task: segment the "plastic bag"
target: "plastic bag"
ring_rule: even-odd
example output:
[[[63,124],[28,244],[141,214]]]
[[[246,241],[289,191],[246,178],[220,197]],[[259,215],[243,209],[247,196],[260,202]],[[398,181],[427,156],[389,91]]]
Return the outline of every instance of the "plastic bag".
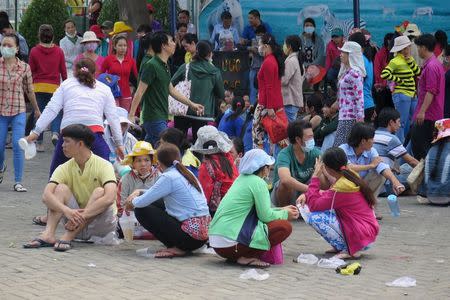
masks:
[[[264,129],[267,133],[272,144],[278,143],[287,138],[287,134],[288,120],[283,107],[277,111],[274,119],[266,115],[261,119],[261,123]]]
[[[135,240],[151,240],[155,239],[152,233],[148,232],[138,221],[135,216],[134,212],[130,211],[129,216],[125,213],[120,217],[119,222],[123,233],[126,241],[130,241]],[[131,237],[126,235],[126,234],[131,235]],[[124,231],[127,230],[127,233]]]
[[[346,263],[345,261],[336,257],[333,257],[329,259],[320,259],[317,264],[319,266],[317,267],[324,268],[335,269],[338,267],[345,265]]]
[[[262,281],[268,279],[270,275],[268,274],[270,273],[264,272],[259,273],[254,269],[249,269],[241,274],[239,278],[241,279],[248,280],[250,279],[258,281]]]
[[[319,259],[314,255],[312,254],[301,254],[295,259],[294,260],[295,262],[300,263],[311,265],[313,265],[317,263]]]
[[[155,254],[151,252],[149,248],[144,248],[136,250],[137,257],[138,256],[149,258],[154,258],[155,256]]]
[[[105,245],[112,246],[119,245],[122,241],[119,239],[118,238],[116,232],[111,232],[104,236],[105,237],[92,236],[89,241],[93,242],[94,244],[101,245]]]
[[[386,283],[387,286],[394,287],[412,287],[416,286],[416,279],[410,277],[404,276],[406,277],[402,277],[398,278],[391,282]]]

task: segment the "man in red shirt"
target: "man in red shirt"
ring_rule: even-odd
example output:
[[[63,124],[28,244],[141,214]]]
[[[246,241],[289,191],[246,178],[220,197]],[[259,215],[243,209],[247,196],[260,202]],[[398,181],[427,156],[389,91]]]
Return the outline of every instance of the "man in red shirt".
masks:
[[[329,84],[333,91],[336,93],[337,89],[337,77],[339,72],[340,66],[340,61],[339,57],[340,55],[340,51],[338,48],[342,47],[344,42],[344,35],[342,29],[338,28],[334,28],[331,33],[332,39],[328,44],[326,48],[326,61],[325,65],[327,72],[325,84],[325,92],[328,85]]]

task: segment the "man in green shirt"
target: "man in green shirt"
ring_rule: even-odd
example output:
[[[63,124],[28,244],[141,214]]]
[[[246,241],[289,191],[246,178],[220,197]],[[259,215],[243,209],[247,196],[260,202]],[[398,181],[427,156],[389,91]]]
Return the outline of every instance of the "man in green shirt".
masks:
[[[143,99],[142,114],[143,126],[146,132],[145,140],[149,142],[154,146],[159,139],[160,133],[167,128],[168,110],[168,98],[169,94],[178,101],[187,105],[199,115],[203,114],[203,106],[195,103],[178,92],[171,83],[171,76],[169,67],[167,63],[168,59],[174,54],[176,45],[172,37],[168,33],[158,32],[153,35],[151,43],[155,56],[143,66],[141,77],[129,113],[129,119],[134,123],[136,110]]]
[[[287,130],[290,145],[279,152],[275,167],[274,182],[274,186],[271,197],[274,204],[280,207],[292,204],[294,204],[298,196],[303,193],[308,189],[308,184],[314,171],[316,158],[320,157],[321,153],[319,149],[315,148],[314,136],[311,124],[303,120],[297,120],[290,123]]]

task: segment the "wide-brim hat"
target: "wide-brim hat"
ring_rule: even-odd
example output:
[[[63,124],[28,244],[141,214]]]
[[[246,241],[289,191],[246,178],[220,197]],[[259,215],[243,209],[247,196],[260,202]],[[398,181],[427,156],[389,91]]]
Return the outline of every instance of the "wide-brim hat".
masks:
[[[218,131],[216,127],[208,125],[200,128],[197,133],[197,140],[193,146],[189,149],[192,151],[207,155],[219,153],[228,153],[231,149],[233,145],[232,141],[228,137],[224,132]],[[215,141],[216,146],[209,146],[208,148],[204,148],[204,144],[211,141]]]
[[[261,149],[253,149],[245,153],[244,157],[240,160],[239,167],[239,173],[242,174],[248,174],[246,175],[254,174],[256,171],[265,166],[270,166],[275,163],[275,159],[271,156]]]
[[[306,72],[307,73],[309,78],[308,83],[312,85],[316,84],[322,81],[322,80],[325,76],[327,72],[325,68],[321,66],[317,65],[309,65]]]
[[[344,45],[340,48],[338,48],[340,51],[348,53],[358,53],[358,52],[362,53],[362,49],[360,45],[357,43],[352,41],[348,41],[344,43]]]
[[[100,43],[100,41],[97,37],[96,33],[92,31],[86,31],[83,35],[83,37],[81,41],[79,42],[82,43],[95,42]]]
[[[396,37],[394,40],[394,45],[390,51],[391,53],[395,53],[400,51],[411,45],[411,42],[408,36],[404,35],[402,36]]]
[[[438,131],[437,137],[431,142],[434,143],[443,138],[448,137],[450,136],[450,118],[446,118],[448,119],[442,119],[435,122],[435,127]]]
[[[105,36],[101,29],[102,28],[98,25],[93,25],[88,29],[93,32],[94,32],[97,38],[99,39],[103,39]]]
[[[116,114],[118,115],[120,123],[126,123],[130,125],[134,125],[133,124],[128,118],[128,114],[127,110],[121,107],[116,107]],[[105,121],[105,125],[109,125],[109,123],[106,119]]]
[[[421,35],[421,32],[418,27],[417,24],[411,23],[409,23],[405,29],[405,30],[404,34],[408,36],[412,36],[417,37]]]
[[[133,28],[125,24],[125,22],[121,21],[117,21],[119,22],[114,23],[113,31],[110,33],[109,33],[111,36],[116,35],[122,33],[128,32],[132,32],[133,30]]]
[[[153,156],[152,163],[155,164],[156,162],[156,151],[155,151],[150,143],[143,141],[138,141],[133,147],[132,152],[126,155],[124,159],[121,163],[123,165],[131,165],[133,162],[134,157],[146,155],[151,155]]]

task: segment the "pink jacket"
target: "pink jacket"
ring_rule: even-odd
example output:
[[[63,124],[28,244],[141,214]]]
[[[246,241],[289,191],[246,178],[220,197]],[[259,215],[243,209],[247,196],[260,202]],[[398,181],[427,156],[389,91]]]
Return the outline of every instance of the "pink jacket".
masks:
[[[358,186],[344,177],[342,177],[335,183],[331,189],[320,192],[320,182],[318,177],[313,177],[306,194],[307,198],[307,204],[311,212],[330,210],[331,208],[335,209],[336,214],[342,228],[343,233],[346,240],[350,255],[356,253],[375,241],[379,231],[379,226],[373,210],[366,201]],[[335,197],[333,206],[332,208],[333,197]]]

